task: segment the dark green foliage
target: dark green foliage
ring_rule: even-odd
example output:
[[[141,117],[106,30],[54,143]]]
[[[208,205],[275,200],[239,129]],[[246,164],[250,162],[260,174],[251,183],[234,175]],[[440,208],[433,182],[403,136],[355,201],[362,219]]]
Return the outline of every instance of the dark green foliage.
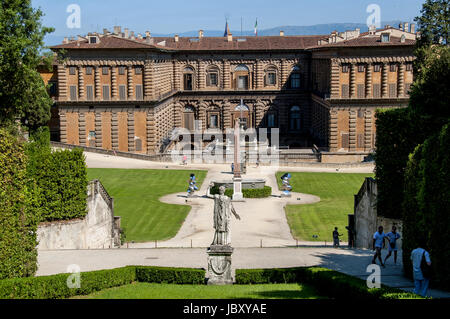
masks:
[[[86,272],[81,273],[80,282],[80,288],[68,288],[67,283],[68,279],[71,274],[60,274],[48,276],[24,278],[5,279],[0,281],[0,299],[55,299],[66,298],[79,295],[86,295],[103,289],[125,285],[136,281],[154,283],[195,284],[203,284],[205,277],[205,270],[201,269],[174,268],[158,267],[136,266],[129,266],[116,269]]]
[[[37,206],[35,202],[36,195],[33,189],[29,189],[30,182],[27,177],[26,171],[27,167],[27,158],[24,151],[24,143],[20,139],[4,130],[0,128],[0,279],[7,278],[30,276],[34,275],[37,268],[36,236],[37,224],[39,220],[39,213],[32,208]]]
[[[272,188],[269,186],[264,186],[264,188],[258,189],[242,189],[243,197],[246,198],[263,198],[271,196],[272,192]],[[211,195],[218,194],[219,194],[219,187],[215,186],[211,188],[210,193]],[[225,191],[225,195],[229,197],[232,197],[234,192],[232,188],[227,188]]]
[[[33,161],[33,170],[32,175],[41,193],[42,203],[42,210],[41,221],[66,220],[84,217],[87,212],[86,208],[87,176],[87,171],[83,151],[79,149],[56,151],[49,153],[45,151],[35,153],[36,157]]]
[[[322,295],[330,298],[351,300],[356,299],[404,299],[421,298],[414,294],[404,292],[398,289],[383,286],[379,289],[368,289],[365,281],[355,277],[324,268],[315,267],[305,268],[298,268],[272,269],[236,269],[236,284],[243,284],[280,283],[292,283],[296,282],[309,284],[315,288]]]
[[[50,108],[52,104],[43,81],[37,70],[38,65],[42,63],[42,58],[40,52],[44,45],[44,36],[54,30],[41,26],[42,11],[32,9],[31,0],[1,0],[0,5],[0,124],[13,123],[18,117],[25,126],[29,127],[32,131],[46,124],[50,118]]]
[[[137,266],[136,269],[136,277],[139,282],[158,283],[181,284],[203,284],[205,280],[205,269],[174,268],[158,267],[141,267]]]
[[[447,0],[426,0],[422,7],[421,16],[414,19],[418,24],[418,28],[421,33],[421,38],[419,43],[424,44],[439,44],[442,38],[443,43],[448,44],[450,32],[450,2]]]
[[[405,195],[403,204],[404,220],[403,260],[406,274],[411,276],[412,268],[410,257],[411,250],[420,247],[427,249],[432,257],[432,266],[434,275],[433,282],[439,286],[450,290],[450,276],[447,271],[450,267],[450,235],[448,231],[450,224],[450,124],[446,124],[440,133],[433,136],[426,140],[423,145],[417,148],[410,158],[406,172]]]
[[[404,171],[409,155],[417,144],[416,140],[417,132],[414,132],[411,123],[410,113],[408,109],[395,109],[393,110],[378,110],[376,114],[377,137],[376,142],[376,155],[375,153],[376,167],[375,171],[378,189],[377,206],[377,211],[379,215],[392,218],[401,218],[401,206],[403,195],[403,187]]]
[[[130,266],[116,269],[87,272],[81,273],[80,282],[80,289],[76,288],[72,289],[67,287],[67,280],[71,274],[60,274],[48,276],[24,278],[7,279],[0,281],[0,299],[55,299],[66,298],[78,295],[85,295],[97,291],[108,288],[129,284],[136,280],[136,274],[135,267]]]

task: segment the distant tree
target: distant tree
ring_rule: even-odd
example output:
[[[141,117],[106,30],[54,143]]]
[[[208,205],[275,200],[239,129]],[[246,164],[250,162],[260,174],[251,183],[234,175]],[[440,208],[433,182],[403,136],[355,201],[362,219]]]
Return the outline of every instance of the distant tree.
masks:
[[[53,102],[48,95],[45,85],[37,70],[38,65],[44,63],[41,51],[44,47],[43,40],[46,34],[53,32],[52,28],[43,27],[41,23],[42,11],[38,9],[32,9],[31,0],[1,0],[0,5],[0,125],[10,124],[19,119],[26,126],[32,130],[47,123],[50,118],[50,108]]]
[[[418,28],[421,34],[421,37],[419,42],[421,45],[432,44],[440,44],[438,43],[448,44],[448,41],[450,33],[450,4],[449,0],[427,0],[423,5],[421,12],[421,16],[415,18],[415,20],[418,24]]]

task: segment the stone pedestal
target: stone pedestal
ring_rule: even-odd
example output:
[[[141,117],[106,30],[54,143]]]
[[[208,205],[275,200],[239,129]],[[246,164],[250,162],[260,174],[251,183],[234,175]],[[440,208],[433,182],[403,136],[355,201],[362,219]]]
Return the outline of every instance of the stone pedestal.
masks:
[[[229,285],[233,284],[231,269],[231,256],[233,252],[233,248],[231,246],[213,245],[207,250],[208,258],[208,270],[206,275],[208,279],[207,282],[208,285]]]
[[[236,177],[234,177],[233,180],[233,195],[232,200],[235,201],[244,201],[244,199],[242,191],[242,178]]]

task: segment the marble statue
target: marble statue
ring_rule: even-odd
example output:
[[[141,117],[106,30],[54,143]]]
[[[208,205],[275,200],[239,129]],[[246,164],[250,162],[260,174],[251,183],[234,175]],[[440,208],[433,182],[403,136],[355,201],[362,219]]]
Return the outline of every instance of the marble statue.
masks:
[[[208,188],[207,196],[214,199],[214,224],[215,232],[213,241],[211,246],[231,246],[231,233],[230,229],[231,221],[231,215],[233,214],[237,220],[241,219],[239,215],[236,212],[229,197],[225,195],[225,187],[220,185],[219,190],[219,194],[211,195],[210,193],[210,189],[213,185]]]

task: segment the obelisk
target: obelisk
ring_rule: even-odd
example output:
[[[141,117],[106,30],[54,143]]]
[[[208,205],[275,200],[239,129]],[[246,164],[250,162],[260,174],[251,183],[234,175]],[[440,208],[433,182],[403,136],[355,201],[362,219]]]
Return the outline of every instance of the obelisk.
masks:
[[[233,187],[233,191],[234,189],[232,200],[235,201],[244,201],[242,190],[241,166],[240,142],[240,120],[239,118],[235,120],[234,135],[234,166]]]

